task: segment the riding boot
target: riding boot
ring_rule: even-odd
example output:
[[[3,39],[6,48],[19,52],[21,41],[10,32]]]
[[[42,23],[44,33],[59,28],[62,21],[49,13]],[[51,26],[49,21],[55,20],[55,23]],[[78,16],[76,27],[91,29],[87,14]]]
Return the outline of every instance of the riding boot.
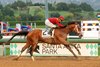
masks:
[[[48,33],[48,34],[52,35],[53,28],[51,28]]]
[[[46,35],[47,29],[43,32],[43,35]]]

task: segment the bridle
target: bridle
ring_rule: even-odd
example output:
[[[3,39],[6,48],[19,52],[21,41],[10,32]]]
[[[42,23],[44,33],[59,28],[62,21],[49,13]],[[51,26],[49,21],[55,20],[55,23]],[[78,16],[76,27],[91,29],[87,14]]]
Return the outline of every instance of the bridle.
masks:
[[[76,31],[79,36],[83,34],[77,29],[80,28],[79,25],[75,25],[74,30],[75,31]]]

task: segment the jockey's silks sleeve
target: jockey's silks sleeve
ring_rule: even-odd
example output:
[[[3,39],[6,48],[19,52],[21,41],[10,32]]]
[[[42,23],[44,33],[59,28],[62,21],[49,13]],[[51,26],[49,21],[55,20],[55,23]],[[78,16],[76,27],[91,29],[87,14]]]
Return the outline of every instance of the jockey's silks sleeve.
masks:
[[[60,23],[60,22],[58,18],[48,18],[49,21],[54,24],[58,25],[60,27],[64,26]]]

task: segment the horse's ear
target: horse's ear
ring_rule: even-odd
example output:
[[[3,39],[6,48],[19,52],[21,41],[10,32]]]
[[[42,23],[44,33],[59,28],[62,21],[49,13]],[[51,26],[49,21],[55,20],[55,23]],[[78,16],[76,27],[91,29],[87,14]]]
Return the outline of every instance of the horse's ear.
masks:
[[[81,21],[77,21],[74,23],[79,24],[80,24]]]

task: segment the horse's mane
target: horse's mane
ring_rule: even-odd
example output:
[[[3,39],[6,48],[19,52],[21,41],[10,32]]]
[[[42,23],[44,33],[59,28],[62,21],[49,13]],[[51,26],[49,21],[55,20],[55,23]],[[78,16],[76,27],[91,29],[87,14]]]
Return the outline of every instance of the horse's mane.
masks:
[[[71,21],[70,23],[69,21],[67,25],[70,25],[78,23],[75,21]]]
[[[65,25],[62,27],[60,28],[65,28],[66,26],[74,24],[79,23],[79,21],[71,21],[69,22]]]
[[[71,21],[67,23],[67,24],[62,27],[56,27],[59,28],[64,28],[68,26],[69,25],[76,24],[80,22],[78,21]]]

